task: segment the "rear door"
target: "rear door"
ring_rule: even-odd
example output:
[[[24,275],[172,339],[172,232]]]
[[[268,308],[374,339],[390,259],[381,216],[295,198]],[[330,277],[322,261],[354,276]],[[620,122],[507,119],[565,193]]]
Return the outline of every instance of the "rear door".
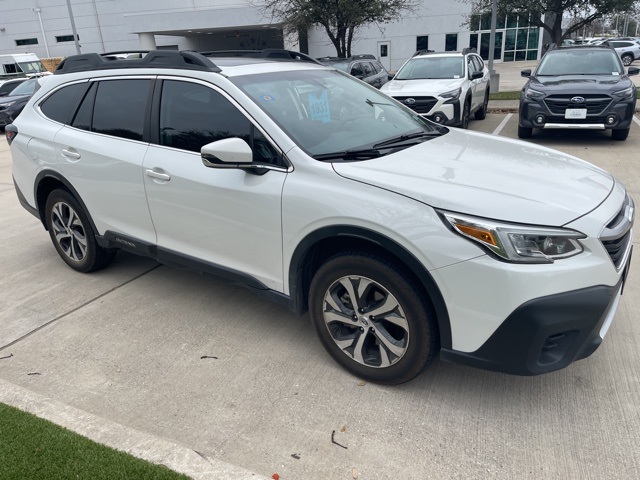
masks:
[[[144,130],[154,81],[153,77],[104,79],[92,82],[71,122],[59,131],[55,138],[56,154],[61,170],[77,191],[84,202],[101,235],[107,230],[124,234],[151,244],[155,243],[155,233],[146,201],[142,173],[142,162],[148,147]]]

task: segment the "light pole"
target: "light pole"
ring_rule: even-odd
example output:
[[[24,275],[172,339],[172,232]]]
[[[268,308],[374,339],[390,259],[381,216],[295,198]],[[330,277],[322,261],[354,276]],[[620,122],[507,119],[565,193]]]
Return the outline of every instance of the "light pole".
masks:
[[[66,4],[67,3],[70,20],[72,29],[72,33],[74,38],[75,47],[76,47],[77,54],[81,54],[80,46],[78,40],[78,36],[75,23],[71,5],[70,0],[67,0]]]
[[[488,60],[489,64],[488,65],[490,76],[490,93],[497,93],[499,90],[499,74],[497,74],[493,68],[494,57],[495,47],[495,40],[497,17],[497,0],[492,0],[491,21],[491,30],[490,35]]]
[[[41,15],[41,8],[37,7],[32,9],[32,10],[36,12],[38,16],[43,38],[44,43],[47,55],[47,58],[51,58],[51,57],[44,27]]]

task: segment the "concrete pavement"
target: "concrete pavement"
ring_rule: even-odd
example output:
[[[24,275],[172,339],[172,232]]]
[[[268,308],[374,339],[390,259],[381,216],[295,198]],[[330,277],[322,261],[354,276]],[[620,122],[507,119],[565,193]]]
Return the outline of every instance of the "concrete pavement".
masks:
[[[171,447],[198,452],[214,463],[267,477],[277,472],[282,479],[533,479],[627,479],[640,477],[640,354],[639,350],[640,256],[636,255],[617,317],[601,348],[593,356],[558,372],[532,378],[514,377],[447,364],[436,360],[428,370],[408,384],[390,388],[364,383],[339,368],[322,349],[306,316],[299,318],[279,306],[260,299],[244,289],[127,254],[119,254],[111,268],[88,276],[71,271],[57,256],[43,227],[18,204],[11,180],[8,150],[2,137],[0,151],[0,400],[26,403],[23,398],[47,399],[74,418],[87,418],[80,431],[101,436],[105,425],[146,434],[170,447],[154,460],[180,469],[179,462],[170,463]],[[627,142],[613,142],[604,134],[546,133],[532,139],[593,161],[623,179],[635,198],[640,198],[640,176],[634,161],[640,145],[640,128],[635,123]],[[485,121],[471,121],[471,128],[492,133],[503,123],[504,115],[489,115]],[[516,136],[513,118],[500,128],[501,135]]]

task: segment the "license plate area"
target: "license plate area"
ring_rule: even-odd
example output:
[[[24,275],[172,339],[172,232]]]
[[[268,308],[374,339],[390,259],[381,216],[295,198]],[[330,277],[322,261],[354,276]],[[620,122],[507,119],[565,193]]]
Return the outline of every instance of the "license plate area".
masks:
[[[587,115],[587,109],[582,108],[584,109],[566,109],[565,112],[565,119],[586,119]]]

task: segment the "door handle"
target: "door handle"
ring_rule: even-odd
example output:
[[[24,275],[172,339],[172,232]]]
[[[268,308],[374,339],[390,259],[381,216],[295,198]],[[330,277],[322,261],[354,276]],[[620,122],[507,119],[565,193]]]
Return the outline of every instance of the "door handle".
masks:
[[[73,150],[66,149],[62,149],[62,155],[68,159],[77,160],[81,159],[81,154]]]
[[[171,177],[170,175],[161,171],[158,171],[154,169],[146,169],[145,172],[147,176],[157,179],[161,180],[168,181],[172,178]]]

